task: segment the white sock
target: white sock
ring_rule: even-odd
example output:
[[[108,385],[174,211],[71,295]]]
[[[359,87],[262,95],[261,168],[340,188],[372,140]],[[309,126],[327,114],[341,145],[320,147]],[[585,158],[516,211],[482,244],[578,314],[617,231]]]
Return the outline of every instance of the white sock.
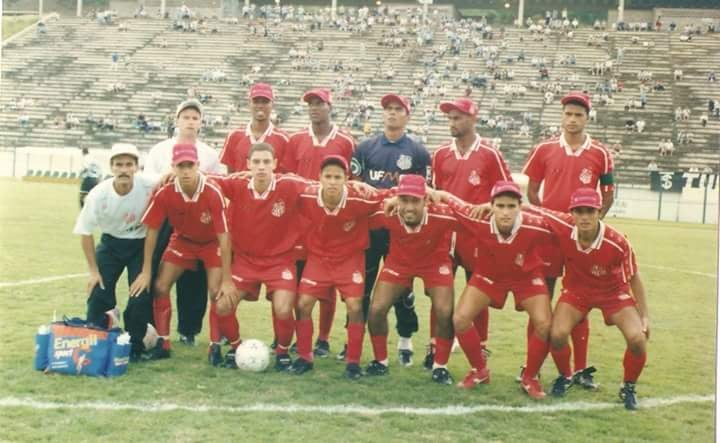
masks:
[[[412,350],[413,348],[412,342],[411,338],[407,338],[405,337],[399,336],[397,348],[399,349],[397,350]]]
[[[385,366],[386,367],[388,367],[388,361],[389,363],[388,359],[383,359],[385,360],[381,360],[377,362]]]
[[[433,365],[432,369],[434,370],[438,368],[443,368],[447,369],[447,364],[443,365],[437,363],[433,363]]]

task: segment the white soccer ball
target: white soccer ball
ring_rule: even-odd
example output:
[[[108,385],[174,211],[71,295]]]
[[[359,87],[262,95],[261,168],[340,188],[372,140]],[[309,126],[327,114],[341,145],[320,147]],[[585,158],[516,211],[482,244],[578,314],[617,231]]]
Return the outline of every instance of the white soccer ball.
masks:
[[[235,351],[235,359],[238,369],[254,372],[262,372],[269,366],[270,360],[270,350],[268,346],[260,340],[254,339],[249,339],[242,342]]]

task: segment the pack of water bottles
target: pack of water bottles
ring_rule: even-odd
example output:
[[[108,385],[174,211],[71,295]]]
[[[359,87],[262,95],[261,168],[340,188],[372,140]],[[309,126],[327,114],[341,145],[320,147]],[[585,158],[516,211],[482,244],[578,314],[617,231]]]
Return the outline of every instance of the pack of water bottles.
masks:
[[[103,329],[87,324],[84,320],[75,318],[71,319],[66,318],[62,321],[57,321],[40,327],[36,336],[34,368],[39,371],[77,375],[102,376],[113,377],[122,375],[127,372],[131,347],[130,336],[119,328]]]

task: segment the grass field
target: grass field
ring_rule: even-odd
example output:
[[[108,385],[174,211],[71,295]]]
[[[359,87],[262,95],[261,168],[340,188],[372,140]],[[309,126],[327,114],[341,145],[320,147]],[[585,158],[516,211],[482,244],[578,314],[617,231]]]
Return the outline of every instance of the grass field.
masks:
[[[508,308],[492,312],[490,336],[492,383],[470,392],[434,385],[419,364],[427,336],[428,300],[418,300],[422,327],[415,339],[416,366],[404,370],[391,362],[391,376],[379,380],[366,378],[354,383],[341,379],[343,365],[333,359],[318,361],[314,373],[301,377],[273,373],[251,374],[209,367],[205,360],[206,335],[198,348],[175,347],[173,359],[131,366],[129,374],[116,380],[44,375],[31,370],[36,327],[50,320],[53,314],[84,315],[84,278],[72,278],[45,283],[11,286],[1,284],[51,276],[81,273],[86,270],[78,239],[70,233],[77,213],[77,188],[73,186],[0,180],[0,368],[0,441],[148,441],[384,441],[597,441],[708,442],[714,439],[714,401],[682,402],[669,406],[647,407],[631,414],[623,409],[617,399],[624,343],[617,329],[604,327],[600,313],[592,312],[590,362],[599,368],[596,379],[602,386],[598,392],[571,391],[565,399],[534,402],[522,394],[514,379],[524,354],[525,317]],[[691,395],[714,395],[716,301],[717,227],[614,219],[611,223],[627,233],[637,252],[639,265],[648,290],[652,327],[648,364],[637,387],[642,408],[656,400]],[[312,412],[303,407],[361,405],[370,408],[441,408],[449,406],[488,406],[487,410],[461,415],[411,414],[400,411],[379,414],[334,411]],[[242,304],[239,313],[243,338],[271,339],[268,303]],[[152,412],[133,409],[116,411],[77,407],[78,402],[115,402],[137,406],[175,404],[192,409]],[[227,408],[257,405],[297,405],[296,411],[231,411]],[[458,380],[469,367],[462,354],[452,354],[449,370]],[[342,311],[340,307],[331,342],[333,352],[343,344]],[[546,389],[557,372],[549,358],[541,372]],[[68,406],[50,409],[30,408],[29,401],[57,402]],[[542,406],[565,406],[567,411],[541,410]],[[367,339],[362,362],[372,359]],[[201,406],[228,407],[204,412]],[[121,282],[119,293],[124,294],[127,286]],[[11,405],[13,398],[26,406]]]
[[[17,33],[21,31],[38,20],[37,16],[10,16],[6,17],[2,17],[2,39],[4,40]]]

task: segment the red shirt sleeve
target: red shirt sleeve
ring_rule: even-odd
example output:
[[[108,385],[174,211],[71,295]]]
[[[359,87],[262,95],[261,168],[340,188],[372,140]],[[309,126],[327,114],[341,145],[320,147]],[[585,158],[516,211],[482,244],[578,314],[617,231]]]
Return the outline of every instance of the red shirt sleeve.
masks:
[[[475,236],[479,236],[481,226],[479,222],[469,217],[472,206],[458,197],[452,197],[447,204],[455,214],[457,222],[455,223],[456,227],[460,228]]]
[[[432,186],[436,189],[444,189],[445,185],[442,181],[442,175],[438,173],[442,165],[442,161],[441,154],[438,153],[438,151],[435,151],[432,156],[431,166],[432,180]]]
[[[234,136],[236,133],[236,131],[231,131],[227,136],[225,140],[223,148],[220,155],[220,162],[233,169],[236,169],[236,164],[237,160],[236,157],[235,140]]]
[[[228,233],[229,229],[225,209],[225,205],[224,196],[219,192],[213,191],[209,200],[209,207],[213,224],[214,232],[217,234]]]
[[[275,152],[275,156],[277,160],[277,167],[275,171],[277,173],[283,173],[288,172],[286,169],[286,162],[285,158],[287,154],[287,149],[288,141],[279,136],[278,136],[274,145]]]
[[[523,173],[528,176],[531,181],[536,182],[542,182],[545,176],[545,163],[544,159],[543,152],[540,147],[536,147],[530,154],[525,166],[523,169]]]
[[[161,188],[158,192],[153,195],[142,218],[142,223],[152,229],[159,229],[162,225],[167,217],[167,212],[165,200],[166,191],[164,193],[165,188]]]
[[[386,227],[385,222],[386,218],[383,211],[384,207],[384,204],[380,206],[380,210],[372,214],[369,218],[369,229],[374,230],[381,229]]]
[[[637,272],[637,268],[636,257],[634,252],[629,242],[627,240],[623,245],[624,252],[623,256],[622,263],[623,278],[624,282],[629,282],[632,278]]]
[[[490,170],[491,174],[487,174],[491,177],[492,183],[494,183],[501,180],[506,181],[513,181],[510,171],[502,155],[499,151],[495,151],[493,157],[493,163],[489,162],[486,162],[486,167]],[[494,163],[493,167],[491,165]]]

